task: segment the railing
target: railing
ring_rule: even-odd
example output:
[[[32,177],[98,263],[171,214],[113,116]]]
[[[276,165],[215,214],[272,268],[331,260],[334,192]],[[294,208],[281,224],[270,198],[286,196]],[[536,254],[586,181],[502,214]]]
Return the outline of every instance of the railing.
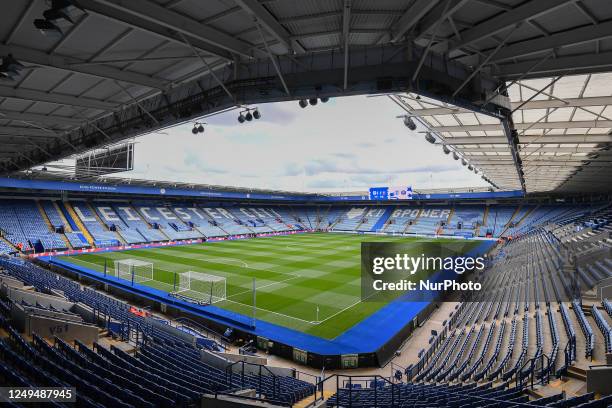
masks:
[[[263,365],[250,363],[243,361],[238,361],[231,364],[226,367],[226,383],[232,386],[234,378],[238,378],[241,387],[245,387],[246,382],[245,381],[247,375],[255,375],[253,374],[246,373],[245,366],[252,366],[257,367],[256,369],[258,378],[256,391],[258,396],[261,397],[263,388],[263,375],[267,375],[272,378],[272,396],[267,395],[265,396],[275,400],[279,400],[280,390],[280,381],[277,375],[272,372],[268,367]],[[234,367],[238,366],[240,366],[238,373],[234,373]],[[264,374],[266,372],[269,374]]]
[[[560,376],[566,374],[567,370],[571,365],[576,358],[576,341],[575,337],[571,336],[568,341],[564,349],[564,364],[556,373],[557,376]]]
[[[212,329],[199,323],[192,320],[186,317],[180,317],[175,320],[175,322],[194,330],[203,334],[207,337],[217,342],[226,350],[228,349],[231,342],[228,338]]]
[[[515,377],[516,383],[516,387],[520,389],[524,388],[528,381],[530,386],[532,389],[536,383],[536,380],[539,379],[539,384],[543,385],[548,383],[550,378],[550,359],[545,353],[539,353],[539,355],[528,360],[518,369]]]
[[[347,408],[352,408],[352,400],[353,394],[366,391],[373,391],[374,397],[374,407],[378,406],[379,392],[380,388],[387,387],[391,387],[391,401],[390,406],[397,406],[400,402],[399,388],[398,384],[393,383],[390,379],[377,375],[365,376],[367,375],[353,376],[334,374],[323,379],[317,384],[313,400],[309,406],[313,406],[318,402],[324,400],[324,393],[325,383],[333,383],[335,379],[336,397],[336,403],[331,406],[329,400],[326,405],[328,408],[335,407],[340,407],[340,391],[344,390],[348,393],[349,403],[341,406]],[[354,388],[358,383],[362,387]],[[388,399],[384,400],[388,403]]]
[[[409,365],[404,371],[407,381],[411,381],[414,377],[416,375],[423,370],[433,354],[436,352],[442,342],[446,337],[448,333],[448,326],[446,326],[438,335],[427,350],[421,357],[417,363],[413,365]]]

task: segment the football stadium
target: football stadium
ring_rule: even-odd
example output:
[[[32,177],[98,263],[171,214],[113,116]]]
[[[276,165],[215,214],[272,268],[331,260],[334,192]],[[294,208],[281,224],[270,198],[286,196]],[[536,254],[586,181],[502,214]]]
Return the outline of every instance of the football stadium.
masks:
[[[0,32],[0,404],[9,407],[340,407],[345,408],[468,407],[612,407],[612,5],[606,0],[15,0],[3,4]]]

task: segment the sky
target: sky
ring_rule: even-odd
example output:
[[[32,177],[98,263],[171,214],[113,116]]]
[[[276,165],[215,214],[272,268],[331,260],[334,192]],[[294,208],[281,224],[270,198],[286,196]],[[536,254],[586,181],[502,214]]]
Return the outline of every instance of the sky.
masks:
[[[331,99],[328,103],[300,108],[296,101],[257,105],[263,118],[242,124],[237,121],[238,111],[233,111],[206,118],[205,133],[192,134],[193,122],[136,138],[134,170],[116,176],[159,180],[290,191],[317,192],[365,191],[373,186],[411,186],[415,189],[471,187],[488,185],[479,176],[469,171],[449,155],[444,155],[441,146],[428,143],[420,129],[411,132],[397,116],[405,113],[386,97],[353,96]]]

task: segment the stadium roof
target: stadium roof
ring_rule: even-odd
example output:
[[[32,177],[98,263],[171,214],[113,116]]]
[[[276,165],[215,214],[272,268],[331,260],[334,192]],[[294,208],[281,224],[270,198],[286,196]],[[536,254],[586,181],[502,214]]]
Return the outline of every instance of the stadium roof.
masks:
[[[611,180],[612,156],[608,148],[612,140],[612,73],[594,74],[523,80],[510,84],[508,91],[511,99],[513,120],[520,142],[518,146],[528,192],[548,191],[558,189],[570,191],[595,191],[608,188]],[[502,189],[520,189],[507,138],[499,121],[491,117],[422,97],[408,94],[398,96],[410,112],[420,117],[431,132],[437,135],[438,141],[456,150],[459,156],[492,179]]]
[[[0,14],[0,55],[5,66],[9,54],[24,67],[0,82],[0,166],[5,174],[157,129],[242,104],[295,99],[324,95],[335,96],[408,90],[444,101],[441,107],[456,106],[483,111],[488,115],[432,113],[422,115],[445,138],[498,138],[489,140],[452,141],[459,150],[474,161],[498,187],[525,188],[528,192],[558,188],[569,190],[608,190],[609,159],[603,151],[593,160],[587,154],[610,146],[608,105],[612,92],[606,92],[604,72],[612,69],[612,8],[607,0],[229,0],[78,0],[70,11],[72,23],[65,19],[55,21],[61,32],[51,30],[44,36],[32,23],[55,3],[42,0],[15,0]],[[493,100],[495,91],[504,96],[507,81],[516,81],[508,91],[516,111],[511,115],[519,135],[521,151],[511,144],[510,126],[503,130],[490,118],[504,101]],[[431,109],[439,106],[423,103],[412,106],[416,109]],[[529,95],[554,80],[553,84],[531,99]]]

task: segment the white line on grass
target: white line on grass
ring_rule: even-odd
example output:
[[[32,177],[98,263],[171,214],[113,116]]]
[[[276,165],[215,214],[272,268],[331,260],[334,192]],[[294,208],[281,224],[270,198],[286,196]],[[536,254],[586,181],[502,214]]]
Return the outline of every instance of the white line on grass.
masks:
[[[302,277],[298,275],[294,275],[286,279],[279,281],[272,282],[255,288],[257,290],[268,287],[285,282],[298,278]],[[252,292],[252,288],[232,295],[231,296],[227,296],[228,299],[233,297],[247,293]]]
[[[249,264],[243,260],[238,258],[224,257],[207,257],[203,258],[198,256],[199,257],[188,257],[184,256],[172,255],[188,259],[195,259],[200,260],[205,262],[220,263],[229,265],[239,263],[245,268],[250,268]],[[233,262],[222,262],[222,260],[233,261]],[[200,250],[205,250],[205,248],[196,248]]]
[[[266,309],[261,308],[259,307],[255,307],[256,310],[260,310],[269,313],[277,315],[294,320],[295,320],[311,325],[316,325],[313,322],[298,318],[277,312]],[[221,302],[226,301],[232,303],[238,304],[252,309],[252,306],[248,305],[244,303],[234,301],[227,299],[225,299],[219,302]]]
[[[364,299],[361,299],[356,302],[337,312],[328,317],[323,320],[316,322],[316,324],[321,324],[342,313],[347,310],[348,310],[357,305],[361,303],[371,297],[371,296],[376,293],[374,292]]]

